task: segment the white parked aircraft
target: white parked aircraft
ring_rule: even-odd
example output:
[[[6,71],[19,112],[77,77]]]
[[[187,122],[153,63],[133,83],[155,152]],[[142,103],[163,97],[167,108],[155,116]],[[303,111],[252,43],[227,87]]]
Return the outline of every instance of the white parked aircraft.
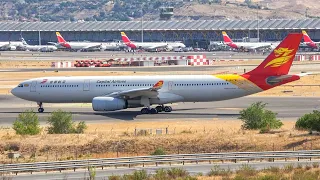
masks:
[[[222,31],[223,39],[224,39],[224,43],[229,46],[236,49],[250,50],[265,49],[267,48],[272,49],[276,48],[279,44],[278,42],[233,42],[231,38],[229,37],[225,31]]]
[[[27,44],[27,43],[22,37],[22,41],[23,45],[22,48],[29,51],[35,51],[48,52],[52,52],[57,50],[57,47],[53,45],[31,45]]]
[[[295,81],[300,79],[301,74],[295,75],[288,75],[292,63],[299,46],[303,34],[289,34],[269,56],[257,67],[251,71],[241,75],[234,74],[208,75],[180,75],[158,76],[92,76],[70,77],[47,77],[31,79],[23,82],[13,89],[11,93],[20,98],[38,103],[39,107],[38,112],[44,112],[43,103],[87,103],[92,102],[93,111],[112,111],[135,107],[143,107],[140,112],[143,114],[150,113],[154,114],[162,111],[169,112],[173,109],[169,106],[164,106],[164,104],[179,102],[194,102],[217,101],[236,98],[264,91],[280,85]],[[155,108],[151,108],[151,105],[159,105]]]
[[[56,32],[56,35],[58,40],[58,44],[61,46],[65,47],[66,49],[79,50],[115,50],[119,48],[119,44],[114,42],[110,43],[94,42],[67,42],[62,36],[59,32]]]
[[[10,41],[8,42],[0,42],[0,50],[8,50],[13,51],[18,50],[16,49],[23,46],[23,43],[20,41]]]
[[[164,48],[168,50],[172,50],[175,48],[182,48],[186,47],[183,43],[179,42],[132,42],[127,36],[124,32],[121,32],[121,36],[123,41],[129,48],[134,49],[139,49],[152,50],[160,48]]]

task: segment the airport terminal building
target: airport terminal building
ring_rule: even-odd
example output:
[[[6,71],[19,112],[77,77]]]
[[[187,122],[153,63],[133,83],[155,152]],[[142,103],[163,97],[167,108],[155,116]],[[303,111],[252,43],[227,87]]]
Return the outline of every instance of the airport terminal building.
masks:
[[[44,44],[57,41],[55,32],[59,31],[67,41],[96,41],[100,42],[121,41],[120,31],[124,31],[132,41],[141,41],[142,33],[144,42],[154,41],[181,41],[188,46],[207,48],[211,41],[222,41],[221,31],[227,31],[228,35],[235,41],[243,41],[243,38],[258,38],[257,33],[259,30],[259,37],[260,41],[281,41],[289,32],[301,32],[301,30],[306,30],[311,38],[315,41],[320,41],[320,19],[280,20],[215,20],[183,21],[148,21],[144,22],[138,21],[108,21],[86,22],[0,22],[0,41],[10,41],[19,40],[21,36],[30,44],[39,44],[39,31],[41,35],[41,43]]]

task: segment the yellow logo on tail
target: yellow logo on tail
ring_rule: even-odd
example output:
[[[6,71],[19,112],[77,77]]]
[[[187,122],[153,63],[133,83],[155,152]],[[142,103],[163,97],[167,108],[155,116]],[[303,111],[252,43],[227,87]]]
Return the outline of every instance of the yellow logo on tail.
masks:
[[[276,57],[276,58],[271,61],[270,62],[266,64],[264,68],[269,67],[269,66],[272,67],[278,67],[286,63],[291,59],[293,55],[289,55],[293,52],[293,49],[284,48],[274,49],[274,53]]]

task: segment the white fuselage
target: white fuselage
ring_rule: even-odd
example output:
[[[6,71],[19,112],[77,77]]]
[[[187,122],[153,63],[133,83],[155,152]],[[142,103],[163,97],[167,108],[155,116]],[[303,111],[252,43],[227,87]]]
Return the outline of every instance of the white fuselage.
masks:
[[[102,43],[101,45],[101,49],[106,50],[118,50],[120,46],[119,43],[111,42],[109,43]]]
[[[161,80],[164,82],[162,88],[159,89],[157,97],[151,98],[150,101],[151,104],[160,104],[178,102],[194,102],[217,101],[230,99],[240,97],[259,92],[261,89],[254,87],[252,89],[248,88],[244,89],[237,86],[224,80],[211,75],[176,75],[172,76],[93,76],[71,77],[52,77],[38,78],[25,81],[11,91],[14,95],[23,99],[31,101],[47,103],[90,103],[94,97],[105,96],[112,93],[128,90],[133,90],[152,87],[156,83]],[[139,104],[141,96],[135,99],[129,100],[129,104]]]
[[[50,51],[54,51],[57,50],[57,47],[53,45],[26,45],[22,46],[27,50],[32,51],[39,51],[43,49]]]
[[[165,48],[182,48],[186,47],[183,43],[179,42],[133,42],[133,43],[136,47],[137,48],[148,49]]]
[[[272,43],[266,42],[234,42],[234,44],[236,44],[238,48],[242,48],[240,47],[247,49],[254,49],[265,48],[272,47],[274,48]]]
[[[101,43],[95,42],[66,42],[68,43],[64,43],[66,44],[65,47],[68,48],[76,50],[92,49],[100,49],[101,45]]]

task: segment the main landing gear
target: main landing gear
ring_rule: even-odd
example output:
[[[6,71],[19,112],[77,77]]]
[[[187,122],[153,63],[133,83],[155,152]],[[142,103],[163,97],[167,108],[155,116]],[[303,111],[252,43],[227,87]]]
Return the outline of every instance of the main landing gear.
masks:
[[[42,102],[39,102],[37,103],[39,107],[38,110],[39,113],[43,113],[44,111],[43,105]]]
[[[157,114],[158,112],[162,112],[162,111],[166,112],[170,112],[172,111],[172,107],[170,106],[166,106],[160,105],[162,106],[158,106],[154,108],[147,108],[149,107],[143,108],[141,110],[141,114]]]

